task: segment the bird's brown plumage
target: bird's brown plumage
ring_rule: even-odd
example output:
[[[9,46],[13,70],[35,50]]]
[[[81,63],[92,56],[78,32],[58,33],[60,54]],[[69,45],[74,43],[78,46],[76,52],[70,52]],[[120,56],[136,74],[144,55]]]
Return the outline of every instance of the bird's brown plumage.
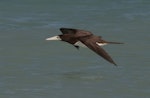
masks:
[[[85,45],[90,49],[102,57],[109,62],[115,65],[117,64],[113,61],[113,60],[104,49],[97,44],[97,42],[100,43],[106,43],[117,44],[121,44],[123,43],[114,42],[110,42],[103,40],[102,39],[100,36],[96,36],[92,34],[92,33],[88,31],[75,29],[69,28],[60,28],[60,31],[64,34],[60,35],[60,36],[62,40],[62,41],[66,41],[67,42],[74,45],[75,43],[79,41],[83,43]]]

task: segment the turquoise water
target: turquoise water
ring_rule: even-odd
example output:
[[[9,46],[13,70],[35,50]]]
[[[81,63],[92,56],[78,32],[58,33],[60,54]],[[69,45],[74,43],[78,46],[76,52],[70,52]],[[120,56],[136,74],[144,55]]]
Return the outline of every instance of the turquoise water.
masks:
[[[150,38],[150,5],[150,0],[88,0],[84,1],[80,0],[40,0],[1,0],[0,3],[0,72],[0,98],[149,98],[150,96],[150,56],[149,52],[150,48],[149,40]],[[105,40],[124,42],[124,45],[112,45],[104,46],[105,50],[110,54],[119,66],[116,67],[106,61],[88,49],[81,48],[79,51],[69,44],[58,41],[45,41],[45,38],[62,33],[59,30],[60,27],[69,27],[83,29],[91,31],[95,34],[102,36]]]

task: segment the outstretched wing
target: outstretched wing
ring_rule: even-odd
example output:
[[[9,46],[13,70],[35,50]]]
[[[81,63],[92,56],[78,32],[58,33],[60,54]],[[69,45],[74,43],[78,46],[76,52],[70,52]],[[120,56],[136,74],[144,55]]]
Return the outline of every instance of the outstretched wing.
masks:
[[[74,36],[75,38],[88,36],[92,35],[92,33],[88,31],[76,29],[68,28],[60,28],[60,31],[64,34],[70,34]]]
[[[83,43],[89,48],[102,57],[109,62],[115,65],[116,65],[116,64],[108,54],[105,50],[96,44],[96,42],[88,41],[82,41],[82,43]]]
[[[60,28],[60,31],[64,34],[74,34],[78,31],[76,29],[68,28]]]

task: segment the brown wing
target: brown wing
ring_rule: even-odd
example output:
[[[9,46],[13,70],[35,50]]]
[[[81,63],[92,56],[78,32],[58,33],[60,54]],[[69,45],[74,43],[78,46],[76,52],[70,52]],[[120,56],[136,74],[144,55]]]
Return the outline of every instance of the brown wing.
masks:
[[[70,34],[74,36],[75,38],[88,36],[91,35],[92,35],[92,33],[88,31],[76,29],[68,28],[60,28],[60,31],[64,34]]]
[[[68,28],[60,28],[60,31],[64,34],[74,34],[78,31],[76,29]]]
[[[99,55],[103,57],[104,59],[113,64],[116,65],[116,64],[108,54],[105,50],[96,44],[96,42],[92,42],[91,40],[89,41],[82,41],[82,43],[83,43],[89,48]]]

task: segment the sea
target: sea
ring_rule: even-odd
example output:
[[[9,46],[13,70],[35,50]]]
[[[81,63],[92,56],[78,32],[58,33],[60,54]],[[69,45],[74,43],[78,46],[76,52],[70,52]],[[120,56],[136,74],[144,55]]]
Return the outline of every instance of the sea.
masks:
[[[0,0],[0,98],[150,98],[150,25],[150,0]],[[118,65],[117,67],[102,58],[88,48],[81,48],[78,50],[68,43],[60,41],[45,41],[46,38],[61,34],[59,29],[60,27],[80,29],[90,31],[94,34],[99,36],[108,41],[122,42],[125,44],[113,45],[108,45],[103,47]]]

